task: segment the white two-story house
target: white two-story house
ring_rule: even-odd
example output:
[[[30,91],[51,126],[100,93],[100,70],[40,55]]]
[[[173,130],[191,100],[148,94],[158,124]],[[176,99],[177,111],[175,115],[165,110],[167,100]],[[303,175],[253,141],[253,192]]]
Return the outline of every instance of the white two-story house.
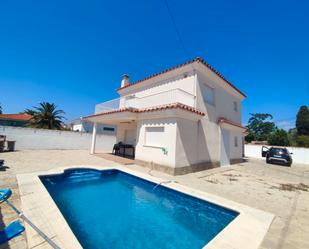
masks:
[[[187,62],[133,83],[129,82],[128,76],[124,74],[120,88],[116,90],[120,96],[118,99],[98,104],[94,115],[84,117],[85,120],[93,122],[95,126],[100,123],[117,125],[117,141],[135,145],[135,159],[142,164],[150,166],[154,169],[160,170],[172,174],[184,174],[218,166],[224,166],[241,160],[243,153],[243,135],[245,128],[241,125],[242,109],[242,102],[247,96],[200,58],[195,58],[194,60]],[[95,132],[94,128],[91,153],[95,152]]]

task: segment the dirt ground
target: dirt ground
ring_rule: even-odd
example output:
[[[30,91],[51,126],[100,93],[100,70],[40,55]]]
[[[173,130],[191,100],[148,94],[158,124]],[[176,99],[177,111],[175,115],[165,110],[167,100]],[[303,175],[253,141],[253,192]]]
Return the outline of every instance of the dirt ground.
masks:
[[[128,167],[160,177],[164,180],[172,180],[184,185],[217,195],[259,209],[275,214],[275,218],[260,248],[263,249],[297,249],[301,248],[305,249],[309,248],[309,165],[294,165],[290,168],[276,165],[268,165],[264,161],[251,159],[246,162],[231,166],[218,168],[180,176],[171,176],[158,172],[149,170],[136,165],[125,165]],[[65,150],[28,150],[0,154],[0,158],[5,160],[5,167],[0,172],[0,188],[11,187],[14,193],[10,200],[19,208],[21,208],[16,178],[16,174],[46,170],[58,167],[77,165],[86,165],[111,166],[117,164],[97,156],[89,155],[89,151]],[[3,202],[0,206],[0,230],[10,222],[18,218],[16,214]],[[7,248],[16,248],[20,249],[27,248],[26,240],[24,234],[1,246],[0,249]]]

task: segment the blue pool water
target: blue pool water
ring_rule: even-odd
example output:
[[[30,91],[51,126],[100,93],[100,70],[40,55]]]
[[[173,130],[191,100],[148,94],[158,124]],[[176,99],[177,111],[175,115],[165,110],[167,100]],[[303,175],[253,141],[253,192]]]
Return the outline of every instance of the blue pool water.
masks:
[[[59,175],[41,176],[42,181],[65,218],[67,222],[82,246],[87,249],[103,248],[112,248],[116,249],[131,248],[137,249],[166,248],[172,249],[181,248],[202,248],[238,215],[236,212],[167,188],[163,186],[157,186],[153,183],[117,170],[108,170],[100,171],[85,169],[73,169]]]

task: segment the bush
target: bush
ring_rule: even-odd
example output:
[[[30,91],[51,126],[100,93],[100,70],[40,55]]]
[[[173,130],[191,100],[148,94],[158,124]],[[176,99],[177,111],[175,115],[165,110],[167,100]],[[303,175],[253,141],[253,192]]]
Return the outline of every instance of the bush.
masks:
[[[253,142],[251,141],[255,140],[255,137],[253,133],[249,132],[250,133],[246,136],[245,137],[245,141],[248,143]]]
[[[296,138],[296,142],[297,146],[301,147],[305,147],[309,148],[309,136],[303,135],[301,135]]]
[[[276,131],[272,133],[268,136],[268,140],[267,140],[269,145],[286,146],[290,145],[289,144],[289,140],[288,135],[286,131],[282,129],[277,129]]]

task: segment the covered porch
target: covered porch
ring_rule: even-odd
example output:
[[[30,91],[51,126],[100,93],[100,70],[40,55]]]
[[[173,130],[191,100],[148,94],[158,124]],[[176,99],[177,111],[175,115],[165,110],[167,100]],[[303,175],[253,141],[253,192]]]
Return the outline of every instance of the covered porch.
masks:
[[[110,148],[110,154],[115,153],[115,155],[129,158],[134,160],[135,154],[136,139],[137,125],[137,113],[130,109],[118,109],[120,110],[115,110],[98,114],[92,115],[82,119],[89,121],[93,123],[93,130],[91,147],[90,151],[91,155],[96,153],[96,142],[97,128],[98,124],[108,124],[113,125],[117,127],[116,138],[116,143],[114,147]]]

